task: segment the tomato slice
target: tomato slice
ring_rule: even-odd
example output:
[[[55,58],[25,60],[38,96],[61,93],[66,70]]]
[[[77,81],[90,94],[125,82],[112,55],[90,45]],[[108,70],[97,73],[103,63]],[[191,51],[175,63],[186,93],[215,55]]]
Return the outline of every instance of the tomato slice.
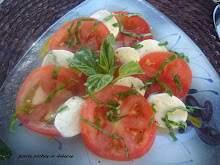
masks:
[[[57,79],[51,79],[54,68],[53,64],[48,66],[38,68],[31,73],[29,75],[25,80],[22,85],[19,91],[16,101],[16,110],[18,111],[21,107],[28,103],[30,103],[29,105],[35,104],[31,113],[24,112],[22,111],[17,114],[17,116],[21,123],[28,128],[36,132],[47,135],[52,136],[60,136],[60,134],[55,127],[53,122],[49,123],[51,124],[46,123],[46,119],[47,121],[53,113],[54,114],[59,107],[68,99],[73,96],[78,95],[76,96],[81,96],[85,94],[85,88],[83,85],[86,81],[86,80],[76,75],[72,70],[62,67],[61,66],[59,71]],[[47,97],[52,91],[52,90],[57,89],[60,85],[67,84],[67,81],[72,78],[80,82],[71,81],[64,89],[57,92],[53,98],[50,103],[43,103]],[[30,105],[28,109],[30,111]]]
[[[127,149],[128,147],[129,158],[127,158],[125,152],[125,148],[123,140],[119,139],[112,138],[108,138],[106,134],[102,133],[95,128],[84,122],[80,122],[82,138],[83,138],[85,144],[88,148],[91,151],[102,158],[114,160],[130,160],[138,158],[144,155],[151,147],[154,141],[155,137],[155,126],[154,121],[151,127],[149,125],[151,117],[153,113],[150,106],[147,102],[143,96],[136,97],[138,96],[131,95],[125,98],[120,99],[114,95],[128,90],[132,88],[116,85],[112,85],[104,88],[100,91],[95,94],[98,100],[100,100],[102,104],[107,104],[107,101],[110,100],[120,102],[120,115],[128,115],[120,120],[116,122],[111,122],[105,118],[105,114],[110,110],[107,108],[100,108],[91,98],[87,98],[81,111],[81,117],[90,121],[91,122],[96,123],[95,120],[97,118],[101,119],[101,127],[106,131],[111,134],[115,134],[124,138]]]
[[[107,37],[110,33],[107,27],[101,22],[99,22],[94,32],[92,32],[94,25],[95,19],[91,18],[84,17],[82,18],[78,18],[69,22],[65,24],[54,33],[51,38],[49,45],[49,51],[57,49],[61,49],[71,51],[75,54],[76,50],[82,46],[87,46],[91,48],[92,50],[97,51],[99,50],[102,43],[103,39]],[[76,37],[74,32],[77,25],[78,20],[80,20],[81,19],[91,19],[94,21],[82,21],[81,24],[78,29],[78,33],[81,44],[77,44],[77,42]],[[68,33],[68,29],[70,28],[73,23],[73,28],[72,26],[71,31],[75,41],[73,46],[69,48],[65,43],[65,41],[71,41],[70,37]]]
[[[144,34],[151,33],[150,28],[148,24],[144,19],[139,16],[134,16],[130,17],[124,16],[122,14],[122,20],[123,26],[125,31],[128,31],[137,34]],[[119,33],[116,39],[116,47],[125,47],[129,46],[131,47],[139,42],[143,40],[149,39],[153,39],[153,37],[152,35],[147,37],[134,37],[121,33]],[[120,13],[123,14],[127,14],[130,12],[118,11],[113,13],[118,14]],[[119,21],[119,17],[118,15],[114,15],[118,22]]]
[[[167,85],[169,89],[173,92],[174,95],[181,99],[185,97],[189,90],[192,80],[192,73],[190,68],[186,62],[181,58],[178,58],[173,61],[168,63],[162,71],[159,77],[161,81]],[[169,52],[154,52],[146,55],[139,61],[140,66],[141,66],[145,73],[144,75],[137,75],[135,76],[139,78],[144,82],[149,79],[156,75],[161,65],[164,61],[164,60],[173,55],[173,53]],[[156,83],[151,86],[146,90],[145,97],[147,98],[150,94],[155,93],[162,93],[164,90],[164,88],[158,85],[160,84]],[[174,74],[177,74],[182,88],[182,91],[179,90],[175,82],[174,78]]]

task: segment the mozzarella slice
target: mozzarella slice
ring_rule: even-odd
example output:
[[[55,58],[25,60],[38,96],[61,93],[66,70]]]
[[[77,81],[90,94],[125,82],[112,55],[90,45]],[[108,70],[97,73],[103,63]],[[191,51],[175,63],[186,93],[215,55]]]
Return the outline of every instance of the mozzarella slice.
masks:
[[[132,61],[136,61],[137,63],[140,59],[138,52],[133,48],[129,47],[119,47],[121,48],[117,48],[115,51],[115,56],[119,58],[122,63],[126,63]]]
[[[147,39],[149,40],[145,40],[139,43],[139,44],[143,45],[143,47],[138,49],[137,50],[138,54],[139,53],[141,59],[144,55],[145,55],[152,52],[167,52],[167,50],[165,46],[161,46],[157,45],[160,43],[158,41],[151,39]]]
[[[118,35],[119,31],[119,27],[114,27],[113,24],[118,23],[118,22],[114,16],[111,18],[111,19],[105,22],[103,22],[105,26],[109,29],[110,33],[112,33],[114,36],[115,37]],[[110,15],[111,15],[111,13],[105,10],[100,10],[102,11],[99,11],[92,15],[91,18],[94,18],[101,21],[106,18]]]
[[[173,108],[180,106],[185,107],[185,104],[178,98],[174,96],[171,97],[169,94],[165,93],[160,93],[162,94],[154,94],[149,96],[147,100],[149,102],[147,103],[155,104],[154,107],[156,110],[155,118],[156,124],[157,125],[160,127],[167,128],[164,121],[161,119],[164,118],[166,113]],[[188,113],[185,111],[178,109],[177,110],[171,113],[168,113],[168,119],[172,121],[178,122],[183,121],[185,122],[187,118]],[[175,126],[171,124],[171,125],[173,128],[177,128],[179,126]]]
[[[146,91],[142,89],[141,91],[141,89],[144,85],[142,81],[140,79],[130,76],[126,77],[125,77],[118,80],[113,84],[117,85],[121,85],[131,87],[133,86],[140,94],[144,96],[145,92]]]
[[[79,124],[80,112],[82,107],[84,103],[84,99],[80,98],[82,97],[75,96],[69,99],[64,103],[64,105],[68,106],[60,112],[58,113],[55,119],[54,124],[57,129],[63,137],[72,137],[80,133],[80,128]]]
[[[61,67],[62,66],[68,68],[69,66],[69,62],[66,60],[74,57],[74,54],[72,52],[64,50],[53,50],[49,53],[52,53],[55,57],[56,55],[57,61]],[[48,53],[47,57],[46,55],[42,63],[42,66],[51,65],[55,65],[54,61],[49,55]]]

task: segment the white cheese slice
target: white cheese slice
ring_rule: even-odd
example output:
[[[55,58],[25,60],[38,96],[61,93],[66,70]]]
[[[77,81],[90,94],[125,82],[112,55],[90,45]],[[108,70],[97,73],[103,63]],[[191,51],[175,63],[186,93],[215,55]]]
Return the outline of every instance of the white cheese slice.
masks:
[[[169,94],[165,93],[161,93],[159,94],[154,94],[149,96],[147,100],[149,102],[147,103],[155,104],[154,107],[156,110],[155,118],[156,124],[156,125],[160,127],[167,128],[164,121],[161,119],[164,118],[166,113],[173,108],[178,107],[180,106],[185,107],[185,105],[180,99],[175,96],[172,96],[172,98]],[[186,111],[179,109],[177,109],[177,110],[171,113],[168,113],[168,119],[172,121],[178,122],[183,121],[185,122],[187,118],[188,113]],[[171,124],[171,125],[173,128],[177,128],[179,126],[175,126]]]
[[[59,112],[55,118],[54,124],[57,129],[63,137],[72,137],[80,133],[80,128],[79,124],[80,120],[80,112],[82,107],[84,103],[84,99],[80,98],[82,97],[75,96],[69,99],[64,103],[64,105],[68,106],[60,112]]]
[[[110,33],[111,33],[115,36],[113,37],[117,37],[117,36],[119,32],[119,27],[114,27],[113,24],[118,23],[118,22],[114,16],[111,18],[111,19],[105,22],[103,22],[105,26],[109,29]],[[101,21],[111,15],[112,13],[109,12],[105,10],[101,10],[97,12],[90,17],[93,18],[94,18]]]
[[[126,63],[132,61],[136,61],[137,63],[140,59],[139,54],[134,48],[128,47],[119,47],[121,48],[117,48],[115,51],[115,56],[119,58],[122,63]]]
[[[56,56],[57,61],[61,67],[62,66],[68,68],[69,66],[69,62],[66,60],[74,57],[74,54],[72,52],[64,50],[51,50],[53,51],[49,52],[50,53],[55,56]],[[47,54],[44,59],[42,63],[42,66],[51,65],[55,65],[54,60],[48,55],[50,54]]]
[[[145,93],[145,91],[143,88],[141,91],[141,89],[144,85],[142,81],[140,79],[130,76],[126,77],[125,77],[118,80],[113,84],[117,85],[121,85],[131,87],[133,86],[143,97]]]
[[[160,43],[157,41],[152,39],[149,39],[145,40],[139,43],[139,44],[143,45],[143,47],[138,49],[137,50],[138,54],[139,53],[141,59],[144,55],[145,55],[152,52],[167,52],[167,50],[165,46],[161,46],[157,45]]]

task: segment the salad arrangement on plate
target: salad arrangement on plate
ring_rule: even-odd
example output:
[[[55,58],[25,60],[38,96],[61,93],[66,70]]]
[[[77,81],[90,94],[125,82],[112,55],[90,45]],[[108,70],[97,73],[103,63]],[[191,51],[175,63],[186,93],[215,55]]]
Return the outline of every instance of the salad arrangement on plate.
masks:
[[[199,127],[200,120],[193,116],[196,110],[200,113],[205,109],[211,109],[206,107],[201,108],[193,98],[189,98],[187,107],[181,100],[185,97],[189,90],[192,79],[192,74],[188,64],[189,60],[184,54],[165,49],[167,42],[161,43],[153,39],[153,35],[147,22],[138,13],[122,12],[121,11],[112,13],[102,10],[89,17],[80,18],[70,21],[65,24],[54,33],[48,41],[47,54],[41,54],[44,59],[41,67],[34,70],[26,79],[23,83],[19,91],[16,102],[16,109],[10,129],[13,133],[16,116],[24,126],[36,132],[50,136],[56,136],[71,137],[81,133],[84,142],[88,149],[95,154],[105,159],[118,160],[130,160],[139,158],[148,152],[153,144],[155,138],[156,126],[167,129],[171,136],[171,140],[177,140],[173,130],[179,128],[186,130],[188,121]],[[219,136],[218,130],[213,130],[213,136]],[[210,115],[206,115],[205,119],[210,118]]]

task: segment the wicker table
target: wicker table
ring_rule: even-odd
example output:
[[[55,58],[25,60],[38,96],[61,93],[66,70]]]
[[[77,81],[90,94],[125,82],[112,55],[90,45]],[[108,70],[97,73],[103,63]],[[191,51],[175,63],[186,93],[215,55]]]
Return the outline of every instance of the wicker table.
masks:
[[[83,0],[43,0],[5,0],[0,6],[0,87],[8,75],[21,57],[28,49],[43,33],[49,27],[67,12],[83,1]],[[204,53],[219,75],[220,75],[220,42],[215,31],[212,19],[212,14],[216,4],[210,0],[211,1],[197,0],[180,1],[172,0],[160,0],[158,1],[152,0],[147,1],[161,11],[173,21],[187,34],[188,34]]]

